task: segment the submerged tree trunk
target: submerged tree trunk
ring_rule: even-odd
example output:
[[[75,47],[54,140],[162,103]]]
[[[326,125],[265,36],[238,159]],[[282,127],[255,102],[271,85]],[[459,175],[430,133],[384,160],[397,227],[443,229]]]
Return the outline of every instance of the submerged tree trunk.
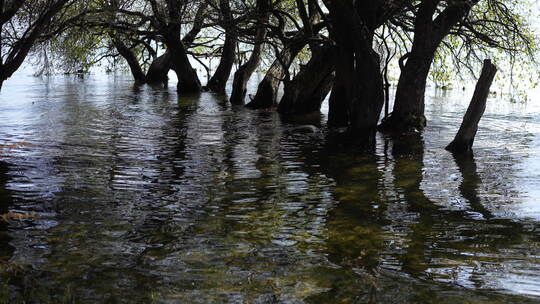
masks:
[[[315,49],[310,60],[291,81],[285,82],[284,93],[278,107],[278,111],[283,114],[304,114],[319,111],[323,101],[331,90],[334,79],[333,70],[334,72],[334,50],[328,46]]]
[[[488,98],[490,88],[495,76],[497,70],[496,66],[492,64],[490,60],[485,60],[481,75],[476,86],[475,91],[460,128],[454,139],[446,148],[448,150],[454,153],[458,153],[471,151],[480,120],[485,111],[487,98]]]
[[[120,38],[115,35],[111,34],[110,36],[113,43],[115,47],[121,56],[125,59],[129,66],[131,72],[134,78],[137,83],[146,83],[146,77],[137,58],[130,48],[126,46],[124,42]]]
[[[178,78],[177,91],[184,93],[196,93],[200,92],[202,87],[200,81],[196,72],[191,65],[184,45],[178,36],[180,28],[176,30],[171,30],[171,32],[166,38],[166,42],[171,58],[171,66]]]
[[[268,21],[269,18],[270,0],[258,0],[257,5],[259,13],[259,26],[256,33],[255,42],[251,55],[247,62],[240,66],[234,75],[232,90],[230,101],[233,104],[243,104],[247,91],[247,84],[251,76],[257,67],[260,61],[264,40],[267,33],[267,29],[265,25]]]
[[[423,129],[427,123],[424,115],[425,105],[425,91],[428,74],[438,48],[453,26],[457,24],[472,8],[479,0],[471,1],[455,1],[448,5],[444,10],[434,17],[438,10],[438,1],[423,1],[419,7],[414,26],[414,36],[413,45],[410,53],[406,55],[407,60],[404,65],[400,59],[401,73],[397,88],[393,112],[381,123],[379,130],[393,132],[409,132]]]
[[[366,138],[374,138],[377,124],[384,102],[384,89],[379,57],[372,47],[373,37],[377,24],[373,23],[377,13],[369,6],[358,8],[349,1],[326,1],[330,11],[332,26],[331,36],[337,43],[336,64],[336,77],[330,100],[329,119],[328,126],[341,128],[347,127],[348,131]],[[354,4],[362,6],[366,4]]]
[[[300,35],[299,38],[295,40],[279,54],[278,53],[279,58],[275,60],[261,82],[259,83],[256,94],[246,106],[254,109],[269,108],[277,106],[277,98],[279,86],[281,82],[285,77],[290,66],[297,55],[307,43]]]
[[[229,78],[234,62],[234,58],[236,54],[236,49],[237,35],[229,3],[229,0],[220,0],[220,9],[223,16],[224,27],[226,32],[226,36],[222,51],[220,62],[213,76],[208,82],[207,86],[209,90],[219,93],[224,93],[225,91],[226,84]]]
[[[146,81],[153,84],[166,83],[168,80],[168,73],[171,68],[171,54],[167,51],[162,55],[153,60],[147,72],[146,77]]]

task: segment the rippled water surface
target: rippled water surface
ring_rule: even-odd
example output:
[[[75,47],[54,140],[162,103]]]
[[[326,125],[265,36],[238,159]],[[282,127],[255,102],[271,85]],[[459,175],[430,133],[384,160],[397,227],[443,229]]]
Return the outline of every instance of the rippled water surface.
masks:
[[[7,81],[0,96],[0,159],[8,165],[0,165],[0,214],[26,214],[18,218],[7,216],[0,220],[0,302],[15,303],[272,303],[539,303],[540,299],[540,112],[532,105],[513,104],[492,98],[475,143],[474,157],[454,157],[443,149],[455,133],[472,92],[428,92],[428,116],[430,123],[424,135],[391,140],[379,134],[375,150],[366,152],[325,138],[325,130],[311,134],[296,133],[293,128],[299,124],[324,125],[325,115],[285,120],[274,113],[230,107],[220,95],[177,96],[173,85],[169,88],[135,87],[127,77],[58,77],[47,81],[22,76]]]

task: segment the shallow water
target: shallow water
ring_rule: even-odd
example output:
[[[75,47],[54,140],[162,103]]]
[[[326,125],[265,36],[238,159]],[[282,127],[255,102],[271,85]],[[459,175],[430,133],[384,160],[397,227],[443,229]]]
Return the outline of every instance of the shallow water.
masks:
[[[443,149],[455,133],[472,92],[429,92],[427,112],[430,123],[424,135],[395,140],[378,135],[375,151],[366,151],[324,139],[324,133],[300,134],[290,131],[298,124],[324,125],[325,115],[288,121],[273,113],[231,107],[220,97],[206,92],[198,96],[177,96],[172,84],[170,88],[134,87],[130,80],[121,76],[59,77],[47,81],[23,76],[7,81],[0,96],[0,160],[9,163],[0,186],[0,215],[9,211],[29,214],[28,218],[0,222],[0,302],[73,303],[414,303],[534,303],[540,300],[540,111],[533,105],[514,104],[492,98],[475,143],[474,158],[455,158]]]

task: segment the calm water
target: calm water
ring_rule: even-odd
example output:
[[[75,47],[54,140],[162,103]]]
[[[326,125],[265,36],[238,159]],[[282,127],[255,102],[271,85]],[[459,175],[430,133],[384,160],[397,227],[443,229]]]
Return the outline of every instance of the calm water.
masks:
[[[0,220],[0,302],[44,303],[334,303],[539,303],[540,299],[540,112],[537,107],[492,100],[477,137],[474,157],[455,158],[443,149],[453,136],[472,92],[428,92],[430,125],[424,134],[397,141],[379,135],[375,150],[367,152],[334,141],[326,143],[324,133],[298,134],[290,129],[299,124],[324,125],[325,115],[285,122],[277,114],[231,107],[220,97],[206,92],[198,96],[176,96],[174,83],[170,88],[134,87],[129,79],[121,77],[60,77],[47,81],[21,76],[6,82],[0,98],[0,160],[9,163],[0,181],[0,215],[9,211],[29,214],[27,219]]]

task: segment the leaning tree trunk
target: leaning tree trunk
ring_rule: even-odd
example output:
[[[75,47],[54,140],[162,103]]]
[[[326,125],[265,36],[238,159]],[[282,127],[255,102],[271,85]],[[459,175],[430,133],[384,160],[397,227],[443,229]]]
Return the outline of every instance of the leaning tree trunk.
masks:
[[[236,54],[236,49],[237,35],[235,26],[233,23],[233,18],[230,7],[229,0],[220,0],[220,9],[223,16],[224,27],[226,32],[225,42],[222,48],[222,53],[220,62],[214,74],[208,82],[207,87],[210,90],[219,93],[224,93],[225,91],[226,84],[229,78],[234,62],[234,58]]]
[[[251,101],[245,107],[256,109],[276,107],[277,103],[277,98],[279,86],[282,80],[285,76],[294,59],[304,46],[306,45],[307,41],[301,38],[304,34],[298,34],[299,38],[294,40],[289,47],[285,48],[278,56],[280,57],[273,62],[273,63],[263,79],[259,84],[255,95]]]
[[[231,96],[229,101],[233,104],[243,104],[244,102],[247,91],[247,84],[251,76],[257,67],[260,61],[262,48],[263,44],[262,40],[257,40],[255,45],[249,58],[247,62],[240,66],[234,75]],[[266,29],[264,29],[264,36],[266,35]]]
[[[257,0],[257,6],[260,16],[258,20],[259,24],[257,29],[254,46],[251,55],[247,62],[240,66],[234,75],[231,96],[229,101],[233,104],[243,104],[247,91],[247,84],[251,76],[254,72],[260,62],[263,44],[267,33],[267,27],[265,26],[269,18],[270,0]]]
[[[167,51],[162,55],[153,60],[147,72],[146,77],[146,82],[155,84],[166,83],[168,80],[168,73],[171,68],[171,53]]]
[[[207,87],[211,91],[219,93],[224,93],[225,91],[227,81],[229,78],[234,62],[234,58],[236,54],[236,35],[232,33],[228,33],[224,43],[223,48],[222,54],[219,65],[211,78],[208,82]]]
[[[130,48],[126,46],[124,42],[120,38],[113,34],[109,35],[115,47],[121,56],[125,59],[129,66],[131,72],[134,78],[136,83],[146,83],[146,77],[137,58]]]
[[[304,114],[319,111],[323,101],[331,90],[334,78],[333,72],[334,70],[334,61],[333,59],[334,51],[332,47],[326,46],[312,51],[312,56],[309,62],[301,68],[300,72],[290,81],[284,82],[284,94],[278,106],[278,112],[285,114]]]
[[[480,120],[485,111],[487,98],[488,98],[490,88],[494,79],[497,70],[496,66],[491,63],[491,60],[485,60],[480,78],[479,79],[476,86],[475,91],[460,128],[454,139],[446,148],[448,150],[454,153],[459,153],[471,151]]]

